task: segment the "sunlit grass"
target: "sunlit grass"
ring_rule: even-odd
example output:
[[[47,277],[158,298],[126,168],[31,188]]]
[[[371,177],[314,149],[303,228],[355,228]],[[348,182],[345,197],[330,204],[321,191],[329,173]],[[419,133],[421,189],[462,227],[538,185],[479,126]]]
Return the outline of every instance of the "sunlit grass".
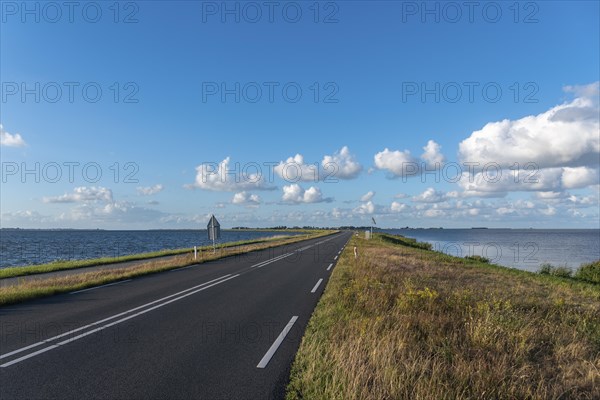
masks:
[[[344,252],[310,321],[292,369],[287,399],[394,399],[567,398],[600,399],[600,286],[578,281],[495,266],[484,262],[455,257],[419,248],[412,243],[406,245],[403,238],[392,239],[378,235],[370,241],[355,237]],[[354,258],[352,246],[358,246],[359,259]]]

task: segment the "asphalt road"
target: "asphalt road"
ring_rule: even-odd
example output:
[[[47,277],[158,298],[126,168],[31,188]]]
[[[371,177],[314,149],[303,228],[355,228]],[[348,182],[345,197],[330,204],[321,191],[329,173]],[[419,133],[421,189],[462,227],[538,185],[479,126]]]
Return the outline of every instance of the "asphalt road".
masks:
[[[278,399],[284,397],[290,367],[306,326],[339,255],[352,233],[342,233],[183,268],[111,285],[0,308],[0,399],[96,398],[123,399],[149,398],[174,399]]]

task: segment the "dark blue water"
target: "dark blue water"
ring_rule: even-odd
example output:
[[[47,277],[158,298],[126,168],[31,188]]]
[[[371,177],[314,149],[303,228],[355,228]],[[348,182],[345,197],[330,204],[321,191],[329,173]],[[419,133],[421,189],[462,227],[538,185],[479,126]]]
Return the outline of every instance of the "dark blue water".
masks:
[[[571,268],[577,268],[582,264],[600,259],[600,230],[572,230],[514,229],[399,229],[385,231],[390,233],[398,234],[432,244],[434,250],[461,257],[472,255],[479,255],[488,258],[494,263],[506,266],[532,271],[537,271],[542,263],[550,263],[556,266],[567,266]]]
[[[46,263],[58,260],[73,260],[103,257],[115,257],[133,254],[170,249],[190,248],[196,245],[201,246],[211,244],[208,239],[206,230],[150,230],[146,231],[72,230],[0,230],[0,268],[15,266]],[[295,235],[295,232],[234,231],[222,230],[219,243],[230,242],[283,235]]]
[[[576,268],[582,263],[594,261],[600,259],[600,230],[559,230],[513,229],[400,229],[385,231],[394,234],[398,234],[431,243],[435,250],[462,257],[469,255],[479,255],[489,258],[493,263],[536,272],[540,265],[547,262],[552,264]],[[185,248],[210,244],[207,238],[206,230],[158,230],[136,231],[74,230],[49,231],[45,230],[0,230],[0,268],[23,265],[37,264],[60,260],[88,259],[102,257],[113,257],[160,250]],[[229,242],[281,235],[281,232],[248,231],[224,231],[219,242]],[[295,233],[286,231],[287,236]]]

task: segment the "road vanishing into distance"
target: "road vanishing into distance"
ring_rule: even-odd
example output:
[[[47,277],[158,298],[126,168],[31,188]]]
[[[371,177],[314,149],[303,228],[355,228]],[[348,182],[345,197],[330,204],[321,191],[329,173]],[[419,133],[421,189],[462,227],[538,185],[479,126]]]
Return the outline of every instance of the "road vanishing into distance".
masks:
[[[291,365],[307,324],[340,254],[351,236],[349,231],[333,235],[231,257],[126,281],[0,308],[0,399],[66,399],[77,398],[134,399],[138,398],[187,399],[283,399]]]

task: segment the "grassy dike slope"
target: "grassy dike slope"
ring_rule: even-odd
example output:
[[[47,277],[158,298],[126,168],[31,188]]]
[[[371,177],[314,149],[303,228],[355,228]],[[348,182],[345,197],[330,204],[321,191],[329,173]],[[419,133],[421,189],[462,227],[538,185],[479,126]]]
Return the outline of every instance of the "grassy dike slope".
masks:
[[[415,247],[415,243],[377,234],[370,242],[355,236],[344,252],[311,319],[292,368],[287,399],[452,399],[562,398],[600,399],[600,286],[509,269],[454,257]],[[355,261],[352,246],[358,246],[359,256]]]
[[[202,263],[226,257],[242,255],[254,251],[278,247],[314,238],[330,235],[338,231],[315,231],[307,235],[283,237],[267,240],[259,240],[222,245],[218,249],[216,253],[202,254],[199,259],[194,260],[193,254],[189,253],[167,258],[149,259],[145,262],[130,266],[103,269],[87,272],[70,271],[73,273],[65,276],[31,280],[24,280],[15,285],[0,286],[0,306],[61,293],[69,292],[146,275]],[[92,263],[99,260],[88,260]],[[107,263],[99,264],[92,265],[102,265]]]
[[[41,274],[51,272],[75,269],[134,261],[156,259],[162,257],[194,253],[192,248],[184,248],[180,249],[171,249],[145,253],[134,254],[116,257],[108,257],[89,259],[62,261],[56,261],[43,264],[9,267],[0,269],[0,279],[22,276]],[[216,245],[217,250],[261,243],[278,241],[282,239],[295,238],[305,238],[309,236],[272,236],[274,237],[259,238],[250,240],[224,243]],[[213,252],[213,245],[202,246],[197,248],[201,257],[206,252]],[[307,232],[307,235],[314,234],[318,234],[322,231]]]

